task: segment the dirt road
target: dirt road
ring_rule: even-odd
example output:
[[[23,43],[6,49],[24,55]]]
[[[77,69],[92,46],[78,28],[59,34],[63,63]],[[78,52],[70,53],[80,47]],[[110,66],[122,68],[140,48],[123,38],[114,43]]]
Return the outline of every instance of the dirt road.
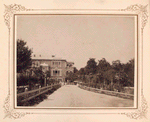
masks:
[[[103,94],[100,94],[85,90],[82,89],[77,86],[73,85],[67,85],[63,86],[57,90],[52,94],[48,96],[48,98],[43,101],[39,104],[34,107],[133,107],[133,100],[125,99],[116,97]]]

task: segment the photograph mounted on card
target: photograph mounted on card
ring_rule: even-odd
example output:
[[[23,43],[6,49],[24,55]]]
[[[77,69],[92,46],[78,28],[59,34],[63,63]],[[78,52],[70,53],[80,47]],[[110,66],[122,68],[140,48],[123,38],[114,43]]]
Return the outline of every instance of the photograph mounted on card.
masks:
[[[139,118],[144,117],[147,112],[147,103],[144,97],[143,90],[143,73],[142,69],[143,65],[143,30],[146,25],[148,16],[147,13],[147,6],[135,4],[121,9],[102,9],[94,10],[86,9],[64,10],[38,9],[29,9],[21,5],[15,4],[10,5],[5,5],[5,10],[4,19],[5,23],[8,28],[9,48],[9,68],[8,95],[4,104],[4,108],[7,116],[14,118],[18,118],[27,114],[70,113],[78,113],[123,114],[131,118]]]

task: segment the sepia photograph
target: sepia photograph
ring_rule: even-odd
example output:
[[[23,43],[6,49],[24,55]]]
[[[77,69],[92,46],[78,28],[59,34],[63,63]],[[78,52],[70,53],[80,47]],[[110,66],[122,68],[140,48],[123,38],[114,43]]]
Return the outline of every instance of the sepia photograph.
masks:
[[[0,5],[1,13],[0,22],[1,32],[0,55],[1,59],[0,78],[1,82],[0,89],[0,122],[30,121],[37,122],[86,122],[125,122],[140,121],[149,122],[150,118],[150,97],[149,93],[150,89],[149,75],[150,69],[150,59],[149,55],[150,49],[149,37],[150,21],[150,2],[147,0],[138,0],[134,1],[128,0],[61,0],[38,0],[34,1],[2,0]]]
[[[136,108],[138,103],[137,98],[138,94],[137,85],[138,87],[137,70],[137,46],[138,42],[137,37],[137,16],[131,14],[127,15],[99,14],[19,14],[15,16],[15,37],[13,41],[15,46],[14,51],[15,51],[14,60],[15,67],[14,72],[16,76],[14,82],[15,104],[17,108],[23,107],[42,108],[118,108]]]

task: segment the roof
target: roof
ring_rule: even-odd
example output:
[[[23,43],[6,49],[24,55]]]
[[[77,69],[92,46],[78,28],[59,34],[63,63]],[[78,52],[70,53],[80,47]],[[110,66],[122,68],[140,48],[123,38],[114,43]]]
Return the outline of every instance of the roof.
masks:
[[[48,66],[48,64],[42,63],[44,64],[39,64],[42,66]]]
[[[74,64],[74,62],[66,62],[69,64]]]
[[[33,61],[34,60],[53,60],[62,61],[66,61],[66,59],[59,58],[53,57],[49,58],[51,57],[31,57]]]

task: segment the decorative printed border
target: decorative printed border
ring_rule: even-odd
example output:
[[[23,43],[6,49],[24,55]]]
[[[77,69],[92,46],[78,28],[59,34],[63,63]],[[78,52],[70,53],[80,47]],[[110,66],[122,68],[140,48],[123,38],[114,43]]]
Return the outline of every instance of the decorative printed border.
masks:
[[[11,17],[17,12],[22,11],[36,11],[39,9],[28,9],[21,5],[16,4],[13,4],[9,5],[3,5],[5,6],[4,17],[4,21],[7,27],[8,27],[9,34],[8,45],[9,43],[8,50],[11,50],[10,49],[10,32],[11,28],[10,25]],[[144,27],[145,27],[148,20],[148,16],[147,7],[149,5],[145,5],[135,4],[136,5],[132,5],[124,9],[114,9],[114,11],[128,11],[138,13],[136,14],[140,15],[141,21],[141,33],[142,43],[143,41],[143,33]],[[17,112],[13,109],[11,109],[10,100],[10,75],[9,77],[10,72],[8,69],[8,94],[5,100],[3,108],[4,108],[5,116],[4,118],[9,117],[7,118],[12,118],[17,119],[22,117],[26,115],[27,114],[33,114],[35,113],[25,112]],[[133,119],[140,119],[146,117],[148,107],[146,99],[144,98],[143,91],[143,82],[142,80],[141,93],[141,105],[139,109],[137,111],[128,113],[117,113],[120,114],[125,115]],[[10,64],[10,51],[9,51],[8,56],[8,64]],[[7,67],[10,69],[10,66]],[[43,10],[45,9],[41,9],[41,11]],[[107,11],[110,9],[106,10]],[[100,8],[99,10],[101,10]],[[105,11],[104,9],[103,11]],[[143,71],[142,72],[143,74]]]
[[[27,113],[23,112],[25,113],[21,112],[16,112],[15,110],[11,109],[10,102],[10,93],[5,100],[4,104],[3,108],[4,106],[5,117],[4,118],[8,117],[9,118],[17,119],[22,117],[26,115],[27,114],[31,114],[33,113],[25,112]]]
[[[147,111],[148,107],[146,99],[145,100],[144,95],[141,95],[141,106],[137,111],[129,113],[121,113],[128,116],[126,117],[129,117],[133,119],[137,119],[146,118]]]

